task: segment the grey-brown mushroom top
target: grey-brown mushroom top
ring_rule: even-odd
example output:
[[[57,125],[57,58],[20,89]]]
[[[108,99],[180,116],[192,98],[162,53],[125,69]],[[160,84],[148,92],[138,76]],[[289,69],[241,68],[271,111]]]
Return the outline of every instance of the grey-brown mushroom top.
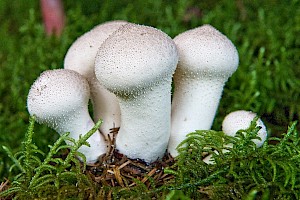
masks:
[[[194,73],[200,73],[218,75],[227,77],[232,75],[232,74],[237,68],[239,60],[238,53],[236,48],[228,38],[216,29],[210,25],[203,25],[203,26],[184,32],[175,37],[174,40],[177,46],[180,57],[179,59],[178,68],[179,70],[186,71]]]
[[[178,59],[178,55],[175,43],[173,41],[168,35],[157,29],[152,27],[130,23],[123,26],[106,39],[99,49],[96,57],[95,66],[95,73],[98,80],[109,90],[116,93],[123,92],[136,91],[142,88],[148,88],[170,78],[174,72]]]
[[[30,115],[36,115],[38,123],[50,123],[52,127],[56,125],[51,123],[56,123],[57,119],[68,118],[67,116],[73,116],[69,114],[78,112],[78,110],[82,110],[82,108],[88,104],[89,96],[89,86],[87,80],[78,73],[74,71],[65,69],[59,69],[55,70],[48,70],[43,72],[39,77],[33,84],[30,89],[27,100],[27,105]]]

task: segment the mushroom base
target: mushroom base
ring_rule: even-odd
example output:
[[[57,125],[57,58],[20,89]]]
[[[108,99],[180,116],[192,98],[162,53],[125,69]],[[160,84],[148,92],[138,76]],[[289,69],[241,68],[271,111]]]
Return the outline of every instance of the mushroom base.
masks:
[[[173,157],[177,156],[178,154],[176,149],[179,144],[185,139],[187,134],[196,130],[208,130],[211,128],[219,103],[222,94],[224,83],[226,81],[221,81],[213,79],[193,80],[181,82],[176,82],[175,78],[175,90],[172,103],[172,112],[171,133],[168,150]]]

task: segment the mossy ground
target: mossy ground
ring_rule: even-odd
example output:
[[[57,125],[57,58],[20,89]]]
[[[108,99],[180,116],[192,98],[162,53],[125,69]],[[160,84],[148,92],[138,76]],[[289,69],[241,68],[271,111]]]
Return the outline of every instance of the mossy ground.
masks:
[[[226,114],[237,109],[251,110],[258,113],[266,124],[270,134],[274,136],[279,136],[286,131],[288,125],[291,121],[299,120],[300,112],[299,96],[300,92],[300,36],[300,0],[281,1],[277,0],[259,1],[242,0],[228,1],[211,1],[181,0],[175,1],[167,0],[147,1],[143,0],[131,1],[77,1],[65,0],[64,4],[67,18],[67,25],[61,37],[47,37],[44,32],[38,2],[37,0],[17,1],[2,0],[0,4],[0,39],[0,144],[10,147],[14,153],[20,150],[29,121],[29,117],[26,107],[26,100],[28,92],[30,86],[42,71],[49,69],[62,68],[64,55],[69,47],[76,38],[96,25],[103,22],[115,19],[120,19],[156,27],[164,31],[172,37],[181,32],[206,23],[211,24],[225,34],[236,46],[239,52],[240,60],[239,68],[226,85],[213,128],[215,130],[220,130],[221,122]],[[44,152],[48,152],[48,144],[53,144],[59,136],[46,126],[36,124],[33,142]],[[4,150],[0,147],[0,180],[4,181],[5,177],[14,177],[16,172],[8,173],[12,162]]]

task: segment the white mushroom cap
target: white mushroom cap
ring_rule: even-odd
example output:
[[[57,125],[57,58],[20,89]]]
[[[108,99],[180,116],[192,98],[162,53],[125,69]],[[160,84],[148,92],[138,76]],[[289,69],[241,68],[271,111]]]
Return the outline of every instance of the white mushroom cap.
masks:
[[[100,128],[101,132],[106,136],[107,136],[111,128],[120,126],[120,109],[119,104],[114,94],[107,91],[98,81],[95,77],[94,69],[94,65],[95,59],[98,49],[105,40],[115,31],[122,26],[129,22],[119,20],[115,20],[101,24],[96,26],[91,30],[80,37],[72,44],[67,53],[65,57],[64,64],[64,69],[70,69],[76,71],[87,78],[89,82],[91,91],[91,99],[93,104],[94,118],[97,122],[100,118],[104,121]]]
[[[177,61],[177,51],[174,42],[170,40],[169,36],[159,30],[152,27],[134,24],[127,24],[123,26],[104,42],[97,53],[95,73],[98,80],[109,90],[115,93],[127,94],[133,91],[143,90],[143,88],[149,88],[156,85],[165,80],[169,80],[170,76],[174,73]]]
[[[68,50],[65,57],[64,62],[64,68],[73,70],[88,78],[93,77],[94,75],[94,65],[95,59],[98,49],[101,45],[111,34],[117,30],[122,26],[128,23],[128,22],[120,20],[110,21],[96,26],[92,29],[81,36],[74,42]]]
[[[89,88],[87,80],[75,71],[64,69],[59,69],[57,70],[50,70],[43,72],[37,80],[33,84],[28,94],[27,105],[30,115],[35,115],[37,122],[47,125],[55,130],[60,134],[67,132],[70,132],[70,137],[78,140],[80,135],[84,135],[95,125],[88,112]],[[87,141],[90,143],[91,147],[83,146],[78,150],[85,155],[88,163],[96,162],[98,157],[102,154],[106,152],[106,145],[99,132],[97,130]]]
[[[229,113],[224,119],[222,125],[222,131],[227,135],[234,137],[239,130],[245,130],[249,128],[251,124],[251,123],[257,115],[257,114],[254,113],[250,111],[240,110]],[[257,147],[261,147],[265,141],[267,137],[267,131],[265,126],[261,119],[256,120],[257,127],[258,125],[261,129],[258,131],[258,135],[261,139],[262,140],[254,139],[253,141],[256,145]],[[208,164],[214,164],[214,160],[212,158],[212,154],[209,155],[203,159],[204,162]],[[227,144],[226,147],[231,148],[232,148],[233,144]],[[229,151],[224,149],[222,153],[225,153]],[[214,152],[217,153],[217,151]]]
[[[204,25],[199,27],[182,33],[175,37],[174,41],[177,45],[180,58],[176,72],[174,76],[180,79],[182,79],[178,77],[185,75],[191,78],[200,79],[204,77],[210,78],[219,77],[221,79],[226,81],[236,70],[238,66],[239,60],[237,49],[229,39],[211,25]],[[181,73],[177,73],[178,70]]]
[[[230,136],[235,136],[237,131],[241,130],[245,130],[249,128],[251,124],[251,123],[257,115],[257,114],[250,111],[240,110],[229,113],[224,119],[222,125],[222,131],[226,134]],[[258,135],[261,139],[262,140],[254,139],[253,142],[258,146],[256,147],[261,147],[267,137],[267,130],[264,124],[261,119],[257,119],[256,125],[262,128],[258,131]]]
[[[177,49],[171,38],[159,30],[151,27],[133,24],[126,24],[119,29],[104,42],[99,49],[95,63],[95,73],[98,80],[109,90],[116,94],[120,102],[121,110],[121,126],[116,139],[116,148],[122,153],[131,158],[138,158],[143,159],[148,162],[152,162],[162,157],[166,150],[170,132],[170,124],[171,84],[172,78],[178,59]]]
[[[168,150],[172,156],[177,156],[178,153],[176,149],[179,144],[185,139],[187,134],[196,130],[210,130],[216,113],[225,83],[232,74],[236,71],[238,64],[238,53],[235,47],[227,37],[210,25],[203,25],[203,26],[184,32],[175,37],[174,40],[177,46],[179,54],[179,62],[174,75],[174,81],[175,87],[172,104],[172,120],[171,135]]]

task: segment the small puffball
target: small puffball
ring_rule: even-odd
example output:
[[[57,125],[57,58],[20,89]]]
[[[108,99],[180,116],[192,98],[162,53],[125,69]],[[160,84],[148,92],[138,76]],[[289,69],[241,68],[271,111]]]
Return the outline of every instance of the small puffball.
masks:
[[[244,130],[249,128],[251,124],[251,123],[257,115],[257,114],[250,111],[240,110],[232,112],[225,117],[222,124],[222,131],[226,134],[230,136],[235,136],[236,132],[240,130]],[[261,147],[267,137],[267,131],[265,126],[261,119],[257,119],[256,125],[262,128],[258,131],[258,136],[262,139],[260,140],[256,139],[252,141],[258,146],[256,147]]]
[[[37,122],[47,125],[55,130],[60,134],[67,132],[71,133],[68,137],[78,140],[80,136],[85,134],[92,129],[95,125],[88,112],[88,102],[90,93],[88,81],[78,73],[74,71],[66,69],[58,69],[56,70],[48,70],[42,73],[38,79],[33,84],[30,89],[27,100],[27,105],[30,116],[35,115]],[[87,141],[90,145],[89,147],[84,145],[79,148],[78,151],[85,155],[87,164],[96,162],[99,156],[106,152],[106,143],[97,130]],[[72,145],[71,141],[66,141],[66,143]]]
[[[222,124],[222,131],[227,135],[234,137],[239,130],[245,130],[249,128],[251,124],[251,123],[257,115],[251,111],[239,110],[237,111],[232,112],[225,117]],[[258,135],[261,139],[262,140],[256,139],[253,140],[257,147],[261,147],[265,141],[267,137],[267,132],[266,128],[261,119],[256,120],[257,127],[258,126],[262,128],[258,131]],[[207,164],[213,164],[215,163],[213,157],[212,159],[212,154],[211,154],[206,157],[202,160]],[[232,148],[232,144],[227,144],[226,147],[231,148]],[[223,149],[222,152],[224,153],[228,152],[228,150]],[[216,150],[215,152],[217,154],[218,154]]]

